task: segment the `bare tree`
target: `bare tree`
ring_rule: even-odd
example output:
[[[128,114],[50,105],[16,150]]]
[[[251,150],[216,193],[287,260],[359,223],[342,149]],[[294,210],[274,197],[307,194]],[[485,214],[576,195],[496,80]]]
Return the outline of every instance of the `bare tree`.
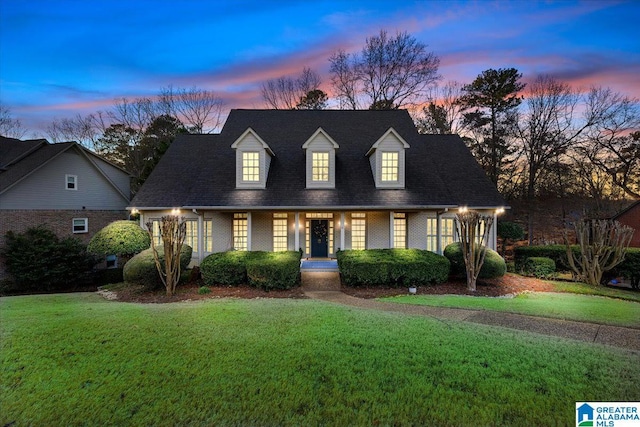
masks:
[[[49,138],[54,142],[75,141],[93,150],[97,150],[96,143],[100,136],[108,128],[106,113],[100,111],[84,116],[79,114],[70,118],[55,118],[52,123],[47,126],[46,131]]]
[[[475,292],[477,280],[486,255],[486,247],[484,246],[488,240],[493,222],[493,216],[480,214],[479,212],[462,209],[456,216],[457,229],[460,240],[466,270],[467,286],[468,290]]]
[[[266,106],[275,109],[296,109],[310,93],[319,90],[321,80],[318,74],[309,68],[305,67],[300,75],[296,78],[289,76],[282,76],[275,79],[268,80],[262,84],[261,90],[261,94]]]
[[[109,112],[111,120],[115,123],[121,124],[138,132],[142,133],[147,126],[160,114],[157,103],[155,103],[149,98],[136,98],[132,100],[125,98],[121,98],[115,102],[113,110]]]
[[[443,86],[434,88],[429,96],[430,100],[426,106],[422,107],[422,115],[416,120],[416,124],[420,133],[435,134],[460,134],[464,132],[465,128],[463,118],[462,107],[460,103],[460,99],[462,95],[462,84],[455,81],[449,81]]]
[[[593,125],[588,129],[587,136],[578,149],[595,165],[610,176],[614,184],[620,187],[631,197],[640,197],[640,100],[622,95],[607,88],[593,88],[587,97],[586,104],[587,111],[593,118]]]
[[[199,134],[206,133],[211,133],[220,127],[224,102],[214,92],[198,88],[194,86],[188,89],[182,88],[174,89],[171,85],[160,90],[159,100],[160,108],[164,114],[176,117],[182,121],[190,132]]]
[[[12,116],[10,108],[0,104],[0,135],[11,138],[20,139],[25,135],[27,131],[22,125],[20,120]]]
[[[173,296],[180,277],[180,257],[186,234],[186,222],[184,217],[179,217],[176,215],[167,215],[160,218],[160,231],[163,244],[163,250],[164,258],[161,262],[158,252],[153,234],[153,224],[151,221],[146,224],[150,239],[156,267],[162,281],[165,286],[167,296]]]
[[[564,236],[569,265],[578,278],[593,286],[597,286],[601,284],[603,273],[610,270],[624,260],[625,254],[634,232],[632,228],[612,220],[580,220],[573,223],[580,250],[580,254],[574,254],[571,247],[566,230]]]
[[[394,109],[416,104],[440,78],[438,74],[439,58],[432,52],[427,52],[427,46],[405,32],[397,33],[395,37],[389,37],[387,31],[381,30],[379,34],[366,39],[365,45],[360,53],[350,54],[339,50],[330,57],[331,80],[334,91],[342,106],[351,109],[359,109],[362,104],[371,109]]]

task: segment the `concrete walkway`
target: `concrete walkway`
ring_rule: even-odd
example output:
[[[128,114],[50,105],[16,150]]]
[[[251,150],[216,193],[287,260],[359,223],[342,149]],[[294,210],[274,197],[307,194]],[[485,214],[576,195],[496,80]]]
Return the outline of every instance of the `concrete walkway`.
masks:
[[[356,298],[340,291],[341,286],[338,272],[302,272],[302,288],[306,295],[311,298],[354,307],[433,317],[440,319],[470,322],[532,332],[540,334],[614,346],[640,352],[640,329],[602,325],[597,324],[554,319],[507,313],[478,310],[433,307],[394,303],[387,303],[369,299]]]

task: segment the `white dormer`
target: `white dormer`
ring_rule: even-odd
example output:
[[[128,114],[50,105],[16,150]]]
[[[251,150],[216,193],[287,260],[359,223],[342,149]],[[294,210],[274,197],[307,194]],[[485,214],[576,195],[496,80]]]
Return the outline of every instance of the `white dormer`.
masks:
[[[392,189],[405,187],[405,150],[411,147],[391,126],[371,147],[366,154],[369,158],[371,167],[375,182],[376,188],[388,188]]]
[[[322,128],[318,128],[316,132],[304,143],[302,147],[305,151],[306,161],[306,188],[335,188],[335,151],[340,147]]]
[[[236,152],[236,187],[240,188],[265,189],[271,160],[275,155],[268,145],[254,130],[249,127],[231,146]]]

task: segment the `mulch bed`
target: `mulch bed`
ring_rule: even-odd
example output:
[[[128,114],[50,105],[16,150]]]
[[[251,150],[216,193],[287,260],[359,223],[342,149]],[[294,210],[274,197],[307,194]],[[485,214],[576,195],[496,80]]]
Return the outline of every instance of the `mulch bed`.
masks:
[[[289,290],[277,290],[267,291],[247,286],[225,287],[210,287],[211,292],[206,294],[199,294],[198,290],[203,284],[199,281],[178,286],[176,294],[171,297],[167,297],[164,290],[150,291],[135,287],[122,288],[116,291],[117,301],[143,303],[165,303],[208,299],[213,298],[241,298],[245,299],[264,298],[306,298],[301,288],[297,288]],[[507,274],[503,278],[479,281],[476,293],[467,291],[465,280],[452,280],[443,284],[418,287],[418,294],[422,295],[433,294],[450,294],[484,296],[501,296],[520,293],[525,291],[534,292],[553,291],[553,285],[537,279],[519,276],[512,274]],[[407,294],[407,288],[361,287],[354,288],[342,286],[341,290],[346,294],[361,298],[369,299],[388,296]]]

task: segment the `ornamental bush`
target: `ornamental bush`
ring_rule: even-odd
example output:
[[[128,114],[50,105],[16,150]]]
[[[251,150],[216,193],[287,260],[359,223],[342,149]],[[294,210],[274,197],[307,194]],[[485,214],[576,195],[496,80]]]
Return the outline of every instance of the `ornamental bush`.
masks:
[[[142,285],[151,289],[162,286],[162,281],[156,267],[152,248],[149,248],[136,255],[127,262],[123,269],[123,278],[125,283]],[[192,256],[192,248],[184,243],[180,255],[180,266],[182,271],[185,271],[188,266]],[[161,264],[164,269],[164,253],[163,246],[158,246],[157,249]]]
[[[338,263],[342,281],[346,286],[385,286],[402,287],[416,285],[436,284],[444,282],[448,279],[449,271],[449,262],[445,257],[426,250],[410,249],[372,249],[368,250],[350,250],[338,251],[336,255]]]
[[[497,221],[497,235],[503,239],[520,240],[524,238],[524,231],[522,227],[518,224],[513,222],[503,221]]]
[[[148,232],[144,230],[135,222],[126,220],[111,222],[95,234],[90,241],[87,249],[91,253],[101,257],[109,255],[116,255],[120,257],[130,257],[150,247],[150,238]]]
[[[495,251],[486,247],[482,247],[487,252],[485,256],[484,262],[480,270],[478,278],[483,279],[488,279],[501,277],[505,274],[507,269],[505,260]],[[458,241],[447,246],[444,251],[444,256],[450,261],[451,267],[450,273],[455,276],[466,277],[466,270],[462,250],[462,246]]]
[[[526,259],[533,257],[546,257],[551,259],[555,262],[557,271],[569,271],[571,270],[568,264],[565,245],[541,245],[537,246],[524,246],[516,248],[514,258],[516,270],[518,272],[523,272],[525,267]],[[576,256],[580,257],[580,248],[577,244],[571,246],[572,251]]]
[[[556,266],[555,262],[553,259],[546,257],[531,257],[526,260],[524,268],[524,273],[539,278],[549,278],[555,276]]]
[[[210,286],[218,285],[235,286],[247,283],[251,286],[258,287],[266,290],[277,289],[288,289],[300,285],[300,265],[301,253],[297,251],[269,252],[254,251],[250,252],[244,251],[229,251],[209,255],[201,262],[200,269],[203,281]]]
[[[71,237],[60,239],[50,229],[41,226],[31,228],[22,233],[16,233],[9,231],[5,236],[6,240],[2,255],[6,258],[6,270],[12,277],[17,290],[24,291],[44,291],[48,292],[61,289],[68,289],[90,281],[90,272],[95,263],[94,257],[86,251],[86,246],[76,239]]]

